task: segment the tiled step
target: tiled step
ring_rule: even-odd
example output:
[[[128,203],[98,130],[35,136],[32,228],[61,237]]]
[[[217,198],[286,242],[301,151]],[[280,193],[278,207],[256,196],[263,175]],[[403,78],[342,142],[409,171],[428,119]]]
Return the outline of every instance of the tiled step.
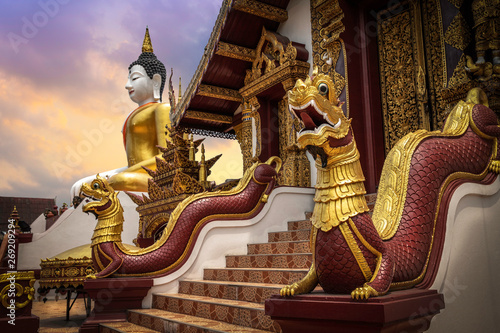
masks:
[[[279,331],[280,329],[278,324],[272,321],[270,317],[265,315],[264,310],[264,304],[250,302],[207,297],[194,295],[178,294],[155,294],[153,298],[153,307],[154,309],[200,317],[207,319],[216,320],[235,325],[270,331]],[[130,322],[136,323],[131,316]],[[152,328],[152,327],[145,325],[147,327]]]
[[[132,310],[128,312],[128,320],[134,323],[138,323],[142,326],[154,329],[154,332],[188,333],[216,333],[229,332],[234,333],[238,332],[247,333],[259,333],[270,332],[248,327],[240,326],[210,319],[156,309],[141,309],[139,310]],[[138,333],[142,333],[142,331],[137,331]]]
[[[312,225],[310,220],[303,220],[301,221],[294,221],[288,222],[288,229],[289,231],[298,230],[306,230],[311,229],[311,227]]]
[[[264,303],[266,299],[274,295],[279,294],[280,289],[285,285],[281,284],[271,284],[257,283],[235,282],[219,281],[197,280],[186,280],[179,283],[179,293],[183,294],[207,297],[221,298],[231,300],[244,301],[256,303]]]
[[[226,256],[226,267],[229,268],[299,268],[308,269],[312,262],[312,253],[298,253],[296,254],[288,254],[266,255],[232,255]]]
[[[268,235],[268,242],[273,242],[296,241],[306,241],[310,239],[310,229],[305,229],[303,230],[284,231],[280,232],[270,232]]]
[[[298,241],[282,242],[266,243],[248,244],[247,249],[249,255],[254,254],[275,254],[298,253],[306,253],[310,252],[309,240],[305,241]]]
[[[272,284],[289,284],[301,278],[307,274],[308,269],[280,269],[276,268],[264,269],[256,269],[234,268],[230,269],[226,268],[221,268],[219,269],[205,269],[203,279],[206,280],[218,281],[239,282],[261,283]]]
[[[154,330],[134,324],[130,322],[111,322],[107,323],[100,323],[99,333],[151,333],[166,332],[163,330]]]

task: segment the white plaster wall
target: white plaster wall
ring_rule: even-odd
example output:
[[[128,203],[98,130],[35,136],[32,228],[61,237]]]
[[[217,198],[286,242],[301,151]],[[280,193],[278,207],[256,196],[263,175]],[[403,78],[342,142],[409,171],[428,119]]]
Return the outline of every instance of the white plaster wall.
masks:
[[[447,225],[445,244],[438,273],[432,288],[444,294],[445,300],[445,309],[432,320],[429,332],[500,332],[500,289],[496,284],[500,276],[500,176],[492,185],[465,184],[460,186],[455,193],[450,203]]]
[[[18,266],[18,270],[40,269],[40,260],[52,257],[67,250],[86,244],[90,244],[92,235],[97,221],[94,216],[83,212],[81,205],[75,209],[69,209],[61,215],[51,228],[46,231],[39,233],[33,235],[33,241],[29,243],[20,244],[19,251]],[[118,196],[124,209],[124,229],[122,235],[122,241],[128,244],[132,244],[132,240],[137,236],[138,230],[139,216],[136,210],[137,205],[124,193],[120,192]]]
[[[281,24],[278,29],[277,32],[295,42],[304,44],[309,54],[308,62],[312,64],[312,43],[311,30],[310,1],[296,0],[291,0],[287,8],[288,16],[288,20]],[[307,152],[307,156],[310,162],[311,178],[311,183],[312,185],[316,184],[317,176],[315,162],[311,155]],[[312,66],[308,74],[312,74]]]
[[[277,32],[290,39],[290,41],[296,42],[304,44],[309,53],[309,57],[307,61],[311,64],[312,50],[311,23],[310,8],[310,2],[301,0],[291,0],[287,8],[288,16],[288,20],[279,25]],[[310,68],[310,73],[312,73],[312,68]]]
[[[31,227],[31,231],[33,234],[40,233],[44,232],[46,228],[46,220],[44,214],[42,214],[29,226]]]
[[[154,285],[143,302],[143,307],[151,308],[152,293],[178,293],[179,280],[193,279],[200,280],[203,276],[203,268],[226,268],[225,255],[247,255],[247,245],[251,243],[266,243],[268,239],[268,233],[287,230],[287,222],[303,220],[306,212],[311,212],[313,208],[314,188],[279,187],[274,190],[269,197],[268,202],[257,216],[249,220],[214,221],[206,225],[201,231],[192,253],[186,263],[177,271],[167,276],[155,279]]]

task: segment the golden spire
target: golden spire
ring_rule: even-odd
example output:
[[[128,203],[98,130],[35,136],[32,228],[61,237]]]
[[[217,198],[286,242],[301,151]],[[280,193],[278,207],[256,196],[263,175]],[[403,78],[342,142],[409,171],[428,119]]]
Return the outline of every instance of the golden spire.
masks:
[[[205,151],[204,146],[202,143],[201,150],[201,157],[199,173],[199,181],[204,188],[208,187],[207,186],[207,175],[205,163]]]
[[[179,88],[178,99],[179,103],[180,103],[182,95],[181,94],[182,90],[181,89],[181,77],[179,77]]]
[[[142,52],[148,52],[153,53],[153,49],[150,37],[149,32],[148,26],[147,25],[145,35],[142,48]]]
[[[189,161],[195,161],[195,150],[193,137],[192,133],[190,138],[189,157]]]
[[[16,205],[13,209],[13,210],[10,216],[10,219],[14,219],[15,220],[14,225],[15,225],[15,229],[19,229],[19,225],[18,224],[19,220],[19,216]]]

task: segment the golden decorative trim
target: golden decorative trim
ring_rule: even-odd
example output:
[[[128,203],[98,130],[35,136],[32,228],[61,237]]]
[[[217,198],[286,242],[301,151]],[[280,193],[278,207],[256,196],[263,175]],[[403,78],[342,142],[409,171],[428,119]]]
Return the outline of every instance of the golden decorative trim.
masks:
[[[15,308],[18,309],[24,308],[26,306],[31,302],[34,297],[35,290],[33,287],[36,280],[35,279],[33,271],[27,271],[25,272],[20,272],[1,274],[0,277],[0,283],[10,282],[9,278],[14,277],[15,298],[18,298],[24,295],[28,298],[23,302],[15,302]],[[7,299],[12,299],[9,295],[11,291],[11,283],[8,283],[0,292],[0,297],[1,303],[6,309],[10,305]],[[27,280],[29,285],[24,287],[16,281],[26,281]]]
[[[303,79],[308,75],[309,69],[309,63],[297,60],[294,60],[289,62],[286,66],[280,66],[263,75],[258,79],[246,85],[238,91],[247,100],[254,96],[255,96],[269,88],[286,80],[289,79],[297,80],[299,78]]]
[[[229,89],[221,87],[214,86],[210,85],[202,84],[198,87],[197,95],[209,97],[237,102],[241,102],[242,98],[240,94],[237,90]],[[194,111],[188,111],[188,116],[189,113]]]
[[[464,51],[469,44],[472,40],[472,35],[469,26],[466,21],[462,14],[458,12],[453,19],[451,23],[448,27],[444,35],[446,43],[459,50]]]
[[[253,62],[256,57],[256,50],[237,45],[227,43],[219,41],[217,45],[216,54],[222,56],[249,62]]]
[[[379,185],[378,197],[375,205],[372,217],[374,224],[382,239],[386,240],[392,238],[398,229],[402,215],[406,196],[411,159],[416,148],[425,138],[436,136],[449,137],[462,135],[467,129],[470,124],[474,130],[474,125],[471,117],[473,105],[472,103],[466,103],[461,101],[455,107],[449,116],[442,132],[438,131],[430,132],[423,130],[408,134],[398,142],[388,155],[382,171],[381,179]],[[484,136],[480,131],[475,130],[476,134]]]
[[[343,223],[339,225],[339,227],[349,247],[357,262],[360,269],[364,276],[366,281],[370,281],[373,275],[373,274],[364,256],[353,235],[349,227],[349,224]]]
[[[242,119],[241,128],[238,139],[242,153],[243,163],[243,171],[246,172],[252,165],[252,118],[252,106],[248,103],[244,103],[242,106]]]
[[[232,9],[244,12],[267,19],[282,23],[288,19],[288,15],[286,10],[257,1],[253,0],[235,0],[233,4]]]
[[[163,212],[158,214],[148,216],[148,218],[147,222],[144,227],[143,232],[145,238],[147,238],[154,237],[154,233],[159,227],[168,222],[170,215],[171,214]]]
[[[359,231],[352,220],[350,219],[349,218],[348,222],[350,226],[362,244],[364,246],[372,253],[376,256],[377,256],[377,261],[375,269],[373,273],[372,278],[369,282],[372,282],[374,278],[375,279],[379,272],[379,270],[381,266],[381,262],[382,254],[377,250],[368,242],[366,240]]]
[[[230,124],[232,123],[233,119],[231,116],[227,116],[198,111],[188,110],[187,110],[185,114],[185,118],[191,119],[202,120],[219,123]]]
[[[347,164],[341,164],[324,169],[318,165],[316,189],[314,200],[315,204],[313,214],[311,219],[313,226],[325,232],[343,223],[353,216],[369,211],[365,198],[366,191],[364,187],[364,177],[359,160],[359,153],[357,158]]]

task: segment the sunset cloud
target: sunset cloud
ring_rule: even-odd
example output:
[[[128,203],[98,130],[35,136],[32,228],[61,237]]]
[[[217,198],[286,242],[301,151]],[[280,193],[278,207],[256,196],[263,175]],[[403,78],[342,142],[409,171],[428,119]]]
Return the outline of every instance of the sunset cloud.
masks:
[[[122,140],[121,129],[126,115],[137,106],[129,100],[125,87],[128,65],[139,57],[146,25],[149,29],[155,53],[168,69],[173,68],[176,88],[178,77],[182,77],[185,87],[195,71],[215,22],[222,1],[189,0],[183,1],[97,1],[20,0],[13,3],[3,2],[0,14],[0,53],[2,57],[0,64],[0,168],[2,175],[0,182],[0,196],[57,197],[60,204],[69,200],[69,188],[77,180],[85,176],[125,166],[126,158]],[[214,167],[211,179],[219,183],[228,178],[241,178],[241,154],[237,141],[208,138],[205,142],[207,159],[221,153],[225,155]]]

